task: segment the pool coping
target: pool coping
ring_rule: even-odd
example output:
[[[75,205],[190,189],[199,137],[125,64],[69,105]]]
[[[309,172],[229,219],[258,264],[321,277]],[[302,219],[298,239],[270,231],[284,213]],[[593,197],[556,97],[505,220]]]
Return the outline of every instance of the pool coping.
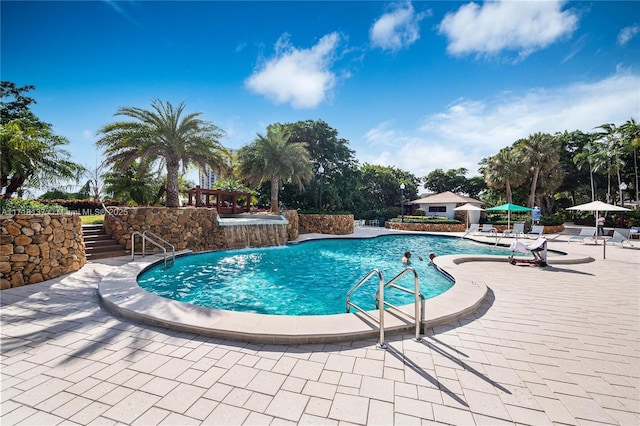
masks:
[[[370,338],[379,338],[380,333],[378,324],[362,313],[351,313],[316,316],[285,316],[238,312],[207,308],[161,297],[148,292],[138,286],[136,278],[144,270],[162,259],[162,255],[153,255],[129,262],[115,269],[103,277],[98,287],[99,297],[106,308],[127,318],[154,325],[210,336],[257,343],[291,344],[324,343],[358,340]],[[505,256],[489,255],[445,255],[436,257],[434,262],[436,266],[454,279],[454,284],[448,291],[425,301],[425,317],[422,324],[423,330],[450,323],[475,311],[486,298],[490,287],[475,274],[471,276],[456,271],[459,264],[470,262],[505,262]],[[416,331],[414,321],[402,313],[413,314],[414,304],[400,307],[401,312],[385,309],[385,335]],[[580,263],[594,261],[589,257],[564,256],[552,258],[554,264]],[[368,313],[376,318],[380,315],[376,309]],[[178,255],[190,254],[189,250]]]

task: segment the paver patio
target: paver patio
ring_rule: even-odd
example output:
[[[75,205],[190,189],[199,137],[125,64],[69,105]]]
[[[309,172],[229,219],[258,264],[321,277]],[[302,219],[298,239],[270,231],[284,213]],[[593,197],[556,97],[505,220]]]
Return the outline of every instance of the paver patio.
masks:
[[[43,283],[2,291],[1,425],[95,424],[217,424],[454,424],[459,425],[542,424],[640,424],[640,250],[607,246],[607,259],[602,259],[602,246],[568,244],[562,237],[548,243],[550,248],[593,257],[595,262],[555,266],[540,268],[492,262],[467,262],[458,266],[462,272],[474,274],[491,289],[489,296],[478,311],[451,324],[430,329],[420,342],[412,341],[413,334],[387,336],[388,350],[377,349],[374,339],[347,343],[287,346],[236,342],[144,325],[118,317],[100,306],[96,287],[102,276],[130,259],[124,257],[90,262],[81,271]]]

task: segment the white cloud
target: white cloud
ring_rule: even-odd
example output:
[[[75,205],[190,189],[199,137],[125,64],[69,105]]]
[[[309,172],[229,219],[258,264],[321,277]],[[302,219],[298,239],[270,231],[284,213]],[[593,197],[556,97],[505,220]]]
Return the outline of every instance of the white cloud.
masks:
[[[640,32],[640,25],[634,23],[634,25],[623,28],[620,32],[618,36],[617,41],[619,45],[624,46]]]
[[[476,54],[480,56],[494,56],[504,51],[515,51],[521,59],[535,51],[546,47],[558,40],[572,34],[577,26],[579,16],[570,10],[562,11],[563,1],[499,1],[484,2],[481,6],[475,3],[469,3],[460,7],[456,12],[447,14],[439,26],[439,32],[450,40],[446,50],[453,55]]]
[[[419,39],[419,23],[425,17],[425,13],[416,14],[414,9],[410,2],[393,5],[392,10],[379,18],[372,26],[369,31],[370,41],[373,46],[386,50],[395,51],[400,50],[409,46]]]
[[[466,167],[472,176],[477,174],[478,164],[481,159],[495,154],[501,149],[536,132],[551,133],[578,130],[591,133],[598,126],[605,123],[622,124],[631,117],[638,119],[638,104],[640,100],[640,74],[619,70],[615,75],[599,81],[587,83],[576,83],[566,87],[531,90],[522,94],[501,93],[488,100],[456,100],[442,112],[426,116],[420,128],[404,130],[389,128],[387,122],[367,133],[365,139],[369,144],[357,155],[360,161],[374,164],[391,165],[410,171],[417,176],[425,176],[436,168],[445,170]],[[392,146],[381,146],[375,142],[380,139],[369,135],[382,135]]]
[[[330,69],[341,37],[336,33],[331,33],[321,38],[317,44],[309,49],[299,49],[292,46],[286,33],[279,39],[275,47],[275,56],[268,60],[245,81],[245,86],[254,93],[265,96],[277,104],[289,103],[295,108],[314,108],[327,98],[331,91],[335,86],[337,78]]]

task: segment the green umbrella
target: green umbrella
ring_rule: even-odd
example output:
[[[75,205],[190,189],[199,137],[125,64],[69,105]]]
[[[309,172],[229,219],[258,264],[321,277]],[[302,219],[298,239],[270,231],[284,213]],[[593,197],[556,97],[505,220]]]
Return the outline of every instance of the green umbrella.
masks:
[[[513,211],[521,212],[526,211],[530,211],[533,209],[526,207],[509,203],[508,203],[494,207],[486,209],[488,211],[507,211],[508,213],[508,228],[510,228],[510,213]]]

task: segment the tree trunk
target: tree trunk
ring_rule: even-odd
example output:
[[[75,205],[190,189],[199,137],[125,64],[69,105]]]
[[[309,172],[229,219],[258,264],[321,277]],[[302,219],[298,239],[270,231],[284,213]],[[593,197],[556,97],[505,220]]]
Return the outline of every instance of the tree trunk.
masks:
[[[539,175],[540,169],[541,168],[535,167],[533,171],[533,175],[532,180],[529,198],[527,207],[532,208],[534,207],[535,201],[535,197],[537,186],[537,182]]]
[[[506,203],[512,203],[512,191],[511,186],[509,181],[507,180],[505,185],[506,187]]]
[[[166,165],[167,171],[167,182],[166,186],[167,188],[166,203],[166,207],[179,207],[179,178],[178,180],[179,172],[179,163],[174,161],[167,161]]]
[[[278,199],[279,187],[279,178],[272,175],[271,180],[271,212],[279,213],[279,207]]]

